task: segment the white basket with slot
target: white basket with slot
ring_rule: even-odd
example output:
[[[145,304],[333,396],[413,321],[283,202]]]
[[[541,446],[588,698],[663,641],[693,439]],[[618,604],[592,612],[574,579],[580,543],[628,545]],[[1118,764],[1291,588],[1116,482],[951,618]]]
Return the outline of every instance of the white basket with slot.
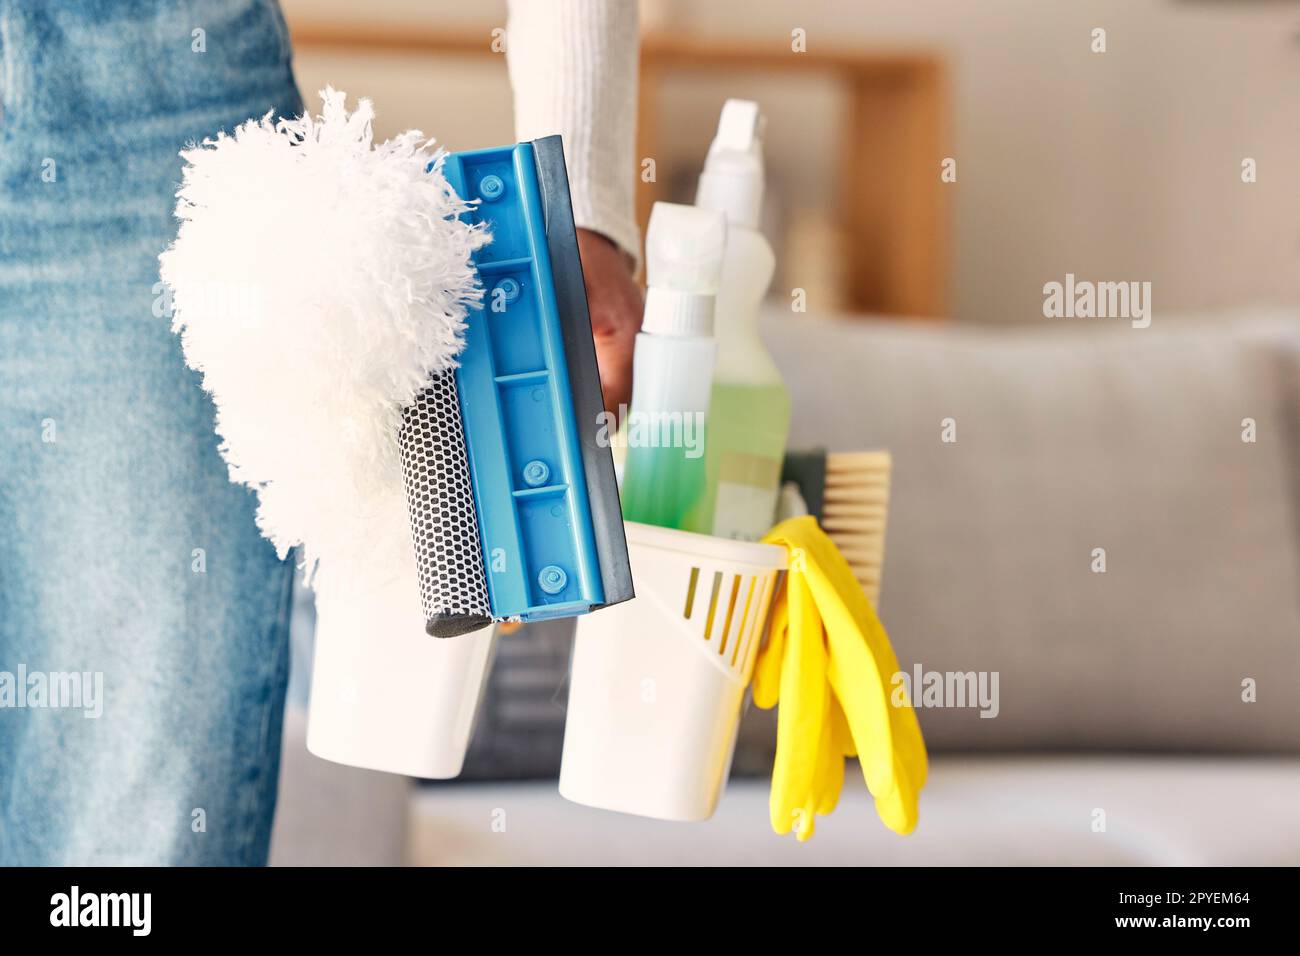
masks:
[[[741,542],[627,522],[627,538],[637,598],[579,619],[574,649],[559,790],[564,798],[586,805],[667,820],[692,821],[711,817],[730,767],[745,692],[767,624],[769,607],[787,557],[784,549],[771,545]]]

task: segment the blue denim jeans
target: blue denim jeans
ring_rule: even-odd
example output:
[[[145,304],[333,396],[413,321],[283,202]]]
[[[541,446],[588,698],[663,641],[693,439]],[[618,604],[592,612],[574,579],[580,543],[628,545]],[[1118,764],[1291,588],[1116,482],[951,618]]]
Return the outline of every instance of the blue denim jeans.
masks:
[[[0,664],[0,864],[259,864],[265,861],[274,806],[286,671],[292,570],[257,533],[251,492],[231,484],[217,449],[212,406],[183,360],[157,285],[157,254],[172,240],[181,148],[267,111],[299,112],[286,28],[274,0],[0,0]]]

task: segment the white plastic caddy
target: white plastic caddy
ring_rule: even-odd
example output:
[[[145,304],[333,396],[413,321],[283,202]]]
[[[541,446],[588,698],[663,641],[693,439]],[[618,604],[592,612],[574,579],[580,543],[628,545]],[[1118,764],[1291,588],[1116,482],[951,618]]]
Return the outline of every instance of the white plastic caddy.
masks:
[[[780,572],[786,567],[786,551],[773,545],[736,541],[628,522],[626,532],[637,598],[579,619],[574,650],[559,789],[562,796],[577,803],[665,820],[698,821],[712,816],[730,767],[745,691],[750,680]]]

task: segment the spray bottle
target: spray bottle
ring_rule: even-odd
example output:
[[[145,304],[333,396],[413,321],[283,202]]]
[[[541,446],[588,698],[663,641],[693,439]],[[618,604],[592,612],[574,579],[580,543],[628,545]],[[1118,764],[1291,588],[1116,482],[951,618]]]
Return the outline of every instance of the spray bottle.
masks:
[[[622,489],[623,516],[628,520],[691,531],[706,497],[706,433],[717,347],[713,337],[714,304],[719,285],[726,234],[726,221],[722,212],[683,205],[656,203],[652,210],[646,240],[648,286],[642,330],[637,336],[633,362],[633,393],[626,429],[627,452]]]
[[[715,312],[715,334],[720,352],[713,380],[706,462],[706,497],[690,530],[736,539],[757,540],[773,525],[781,468],[790,424],[790,400],[784,382],[758,332],[757,315],[773,276],[775,261],[771,246],[757,229],[765,179],[762,152],[763,117],[754,101],[727,100],[697,188],[696,207],[723,212],[727,221],[727,240]]]

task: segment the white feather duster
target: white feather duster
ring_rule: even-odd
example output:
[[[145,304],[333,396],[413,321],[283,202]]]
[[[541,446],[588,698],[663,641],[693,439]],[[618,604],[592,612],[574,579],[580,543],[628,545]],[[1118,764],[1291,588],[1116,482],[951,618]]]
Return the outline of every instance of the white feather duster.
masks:
[[[161,277],[172,293],[173,330],[181,334],[186,363],[198,371],[217,408],[216,426],[232,480],[257,490],[257,525],[283,558],[296,545],[318,591],[337,579],[352,593],[373,593],[396,577],[409,578],[412,603],[419,601],[397,440],[402,411],[435,374],[456,364],[467,312],[482,298],[469,257],[490,238],[485,231],[455,218],[467,208],[440,172],[443,152],[416,130],[376,146],[372,145],[373,106],[364,98],[350,115],[342,92],[326,88],[322,115],[273,122],[269,115],[188,150],[175,214],[182,222],[175,244],[160,256]]]

